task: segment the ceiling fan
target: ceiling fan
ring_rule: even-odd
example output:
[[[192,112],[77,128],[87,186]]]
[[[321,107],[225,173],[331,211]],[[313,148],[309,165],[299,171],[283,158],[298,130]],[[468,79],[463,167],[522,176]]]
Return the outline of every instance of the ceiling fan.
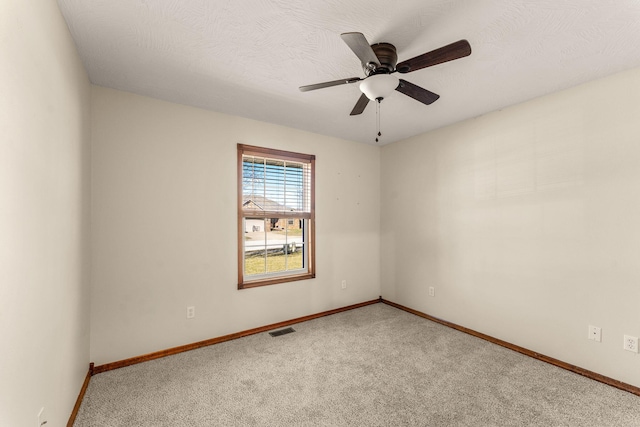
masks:
[[[436,101],[440,96],[392,74],[396,72],[404,74],[435,65],[464,57],[471,54],[471,48],[467,40],[461,40],[396,64],[397,60],[397,55],[395,46],[389,43],[378,43],[370,45],[363,34],[358,32],[350,32],[341,34],[343,40],[360,60],[365,74],[365,78],[354,77],[316,84],[302,86],[298,89],[303,92],[344,84],[349,84],[360,82],[360,90],[363,92],[349,115],[358,115],[362,113],[370,100],[381,101],[395,90],[427,105]]]

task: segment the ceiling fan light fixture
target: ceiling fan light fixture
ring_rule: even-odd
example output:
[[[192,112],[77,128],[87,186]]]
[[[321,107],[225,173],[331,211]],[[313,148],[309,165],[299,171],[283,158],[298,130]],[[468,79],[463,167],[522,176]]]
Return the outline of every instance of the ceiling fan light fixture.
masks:
[[[383,99],[390,95],[399,85],[399,79],[395,75],[387,74],[376,74],[368,77],[360,83],[360,89],[370,100],[374,101],[379,99]]]

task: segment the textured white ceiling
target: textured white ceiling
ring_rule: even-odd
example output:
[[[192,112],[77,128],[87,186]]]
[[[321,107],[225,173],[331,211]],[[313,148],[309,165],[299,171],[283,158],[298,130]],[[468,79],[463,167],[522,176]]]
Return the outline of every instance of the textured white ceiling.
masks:
[[[471,56],[404,75],[405,79],[442,96],[429,107],[397,92],[381,102],[382,145],[640,65],[640,0],[246,0],[58,0],[92,83],[157,98],[375,145],[376,120],[374,102],[360,116],[348,116],[360,94],[356,83],[302,93],[298,86],[357,76],[364,77],[359,61],[339,36],[341,32],[362,31],[370,43],[389,42],[397,47],[399,62],[461,39],[468,39],[472,48]]]

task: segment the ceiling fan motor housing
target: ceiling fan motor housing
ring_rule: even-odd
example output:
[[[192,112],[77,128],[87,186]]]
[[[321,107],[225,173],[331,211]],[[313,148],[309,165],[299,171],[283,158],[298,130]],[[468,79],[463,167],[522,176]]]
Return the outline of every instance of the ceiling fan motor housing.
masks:
[[[395,70],[395,68],[397,61],[397,55],[395,46],[389,43],[376,43],[371,46],[380,63],[380,66],[374,69],[369,68],[367,64],[363,64],[364,71],[367,76],[374,74],[389,73]]]

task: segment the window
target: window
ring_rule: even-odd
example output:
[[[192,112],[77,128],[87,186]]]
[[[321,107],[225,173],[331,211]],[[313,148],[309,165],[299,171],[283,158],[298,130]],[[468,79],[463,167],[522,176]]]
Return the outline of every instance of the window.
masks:
[[[315,278],[315,219],[314,178],[315,156],[265,148],[238,144],[238,285],[240,289],[306,279]]]

